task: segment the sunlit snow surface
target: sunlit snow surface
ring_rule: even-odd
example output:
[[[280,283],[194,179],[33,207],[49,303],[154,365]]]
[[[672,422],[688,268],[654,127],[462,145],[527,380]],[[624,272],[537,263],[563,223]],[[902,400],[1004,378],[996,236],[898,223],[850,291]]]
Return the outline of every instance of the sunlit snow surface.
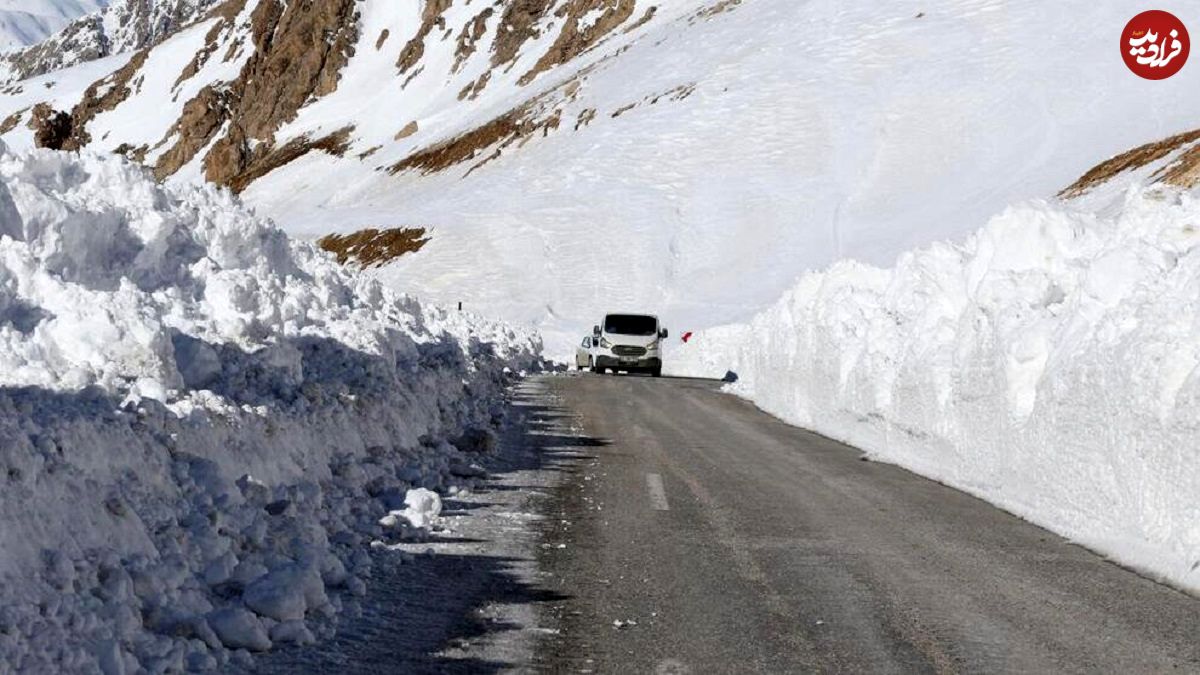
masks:
[[[311,102],[277,134],[277,141],[354,126],[352,145],[342,159],[314,151],[251,185],[246,200],[291,232],[310,236],[371,226],[424,226],[434,231],[428,247],[379,274],[390,286],[544,328],[550,353],[566,356],[602,312],[622,308],[657,312],[675,330],[689,330],[747,318],[772,302],[804,272],[846,257],[886,265],[911,246],[968,235],[1010,203],[1052,195],[1104,157],[1194,126],[1200,101],[1200,68],[1187,68],[1169,80],[1151,83],[1128,72],[1118,56],[1117,37],[1133,11],[1123,3],[966,0],[864,2],[744,0],[712,15],[699,15],[715,0],[670,0],[638,3],[634,17],[656,4],[655,18],[633,32],[616,31],[598,47],[522,86],[517,83],[550,46],[555,30],[525,44],[515,64],[495,71],[477,100],[459,100],[459,92],[491,68],[491,51],[501,12],[493,14],[474,54],[454,72],[456,39],[433,32],[416,73],[397,74],[396,57],[420,24],[420,3],[361,2],[360,40],[333,93]],[[148,162],[171,146],[170,129],[185,102],[207,83],[231,78],[248,52],[234,49],[232,60],[211,59],[176,91],[175,81],[211,28],[205,21],[153,50],[148,77],[128,101],[91,122],[95,149],[149,145]],[[550,107],[562,109],[559,129],[506,148],[500,157],[465,176],[473,161],[433,174],[388,175],[386,168],[412,153],[470,130],[547,92]],[[454,2],[443,17],[452,35],[481,9]],[[21,109],[38,86],[30,83],[16,102],[0,95],[0,115]],[[92,81],[58,73],[53,95]],[[5,137],[17,147],[30,139],[23,125]],[[182,181],[202,175],[198,159],[179,172]],[[583,73],[571,96],[556,87]],[[660,95],[694,86],[686,99]],[[583,113],[594,108],[594,120],[575,129]],[[410,136],[395,138],[412,121],[420,128]],[[1188,7],[1176,8],[1187,23]]]

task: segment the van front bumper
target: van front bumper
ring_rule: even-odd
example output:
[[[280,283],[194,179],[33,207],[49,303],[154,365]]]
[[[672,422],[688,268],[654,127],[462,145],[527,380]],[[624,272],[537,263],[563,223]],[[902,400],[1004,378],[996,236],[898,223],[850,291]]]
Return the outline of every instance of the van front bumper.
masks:
[[[605,368],[649,370],[661,369],[662,363],[661,358],[648,356],[638,357],[619,357],[612,355],[597,355],[594,360],[596,367]]]

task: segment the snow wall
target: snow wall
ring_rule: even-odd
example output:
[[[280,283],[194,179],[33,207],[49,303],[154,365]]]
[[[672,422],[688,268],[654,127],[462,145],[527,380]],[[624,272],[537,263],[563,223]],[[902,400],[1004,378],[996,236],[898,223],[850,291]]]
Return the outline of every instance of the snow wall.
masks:
[[[782,419],[863,449],[873,458],[893,463],[973,494],[1132,567],[1193,592],[1200,591],[1200,277],[1200,204],[1188,193],[1135,187],[1099,208],[1040,202],[1009,208],[960,245],[938,244],[902,255],[891,270],[845,261],[803,277],[782,299],[746,324],[712,328],[672,347],[666,367],[675,375],[721,377],[731,370],[738,378],[728,388]]]
[[[0,672],[175,672],[249,665],[249,653],[330,634],[339,615],[354,608],[371,575],[370,543],[400,536],[378,522],[391,510],[402,508],[409,489],[471,487],[473,453],[487,448],[505,387],[519,371],[539,367],[541,343],[537,335],[417,303],[339,266],[309,244],[298,243],[215,188],[160,184],[121,157],[36,151],[18,155],[0,148]]]

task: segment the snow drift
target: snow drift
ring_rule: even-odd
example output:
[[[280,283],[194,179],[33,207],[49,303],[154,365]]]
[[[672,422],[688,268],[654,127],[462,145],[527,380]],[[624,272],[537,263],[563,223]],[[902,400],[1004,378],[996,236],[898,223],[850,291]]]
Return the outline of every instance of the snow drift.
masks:
[[[1195,592],[1200,588],[1200,362],[1200,205],[1187,192],[1134,186],[1112,203],[1089,210],[1069,204],[1036,202],[1007,209],[961,245],[939,244],[902,255],[893,269],[882,269],[847,260],[806,276],[778,302],[747,323],[701,331],[666,360],[680,374],[721,376],[731,369],[739,378],[730,388],[783,419],[862,448],[875,458],[896,463],[974,494],[1118,560]]]
[[[498,397],[512,372],[537,366],[541,341],[531,334],[420,304],[343,269],[309,244],[297,243],[214,187],[157,184],[142,169],[119,157],[37,151],[17,155],[0,148],[0,560],[0,668],[43,672],[211,669],[280,643],[308,641],[331,630],[338,613],[352,609],[370,571],[369,540],[405,535],[382,530],[378,519],[404,504],[408,488],[447,489],[471,484],[454,474],[500,414]]]

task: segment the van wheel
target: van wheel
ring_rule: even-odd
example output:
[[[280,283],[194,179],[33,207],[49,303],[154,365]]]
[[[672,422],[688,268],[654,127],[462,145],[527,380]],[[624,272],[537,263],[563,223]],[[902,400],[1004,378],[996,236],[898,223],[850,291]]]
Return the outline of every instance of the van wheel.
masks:
[[[661,377],[661,368],[656,368],[651,371],[652,378],[653,377],[657,378]]]

